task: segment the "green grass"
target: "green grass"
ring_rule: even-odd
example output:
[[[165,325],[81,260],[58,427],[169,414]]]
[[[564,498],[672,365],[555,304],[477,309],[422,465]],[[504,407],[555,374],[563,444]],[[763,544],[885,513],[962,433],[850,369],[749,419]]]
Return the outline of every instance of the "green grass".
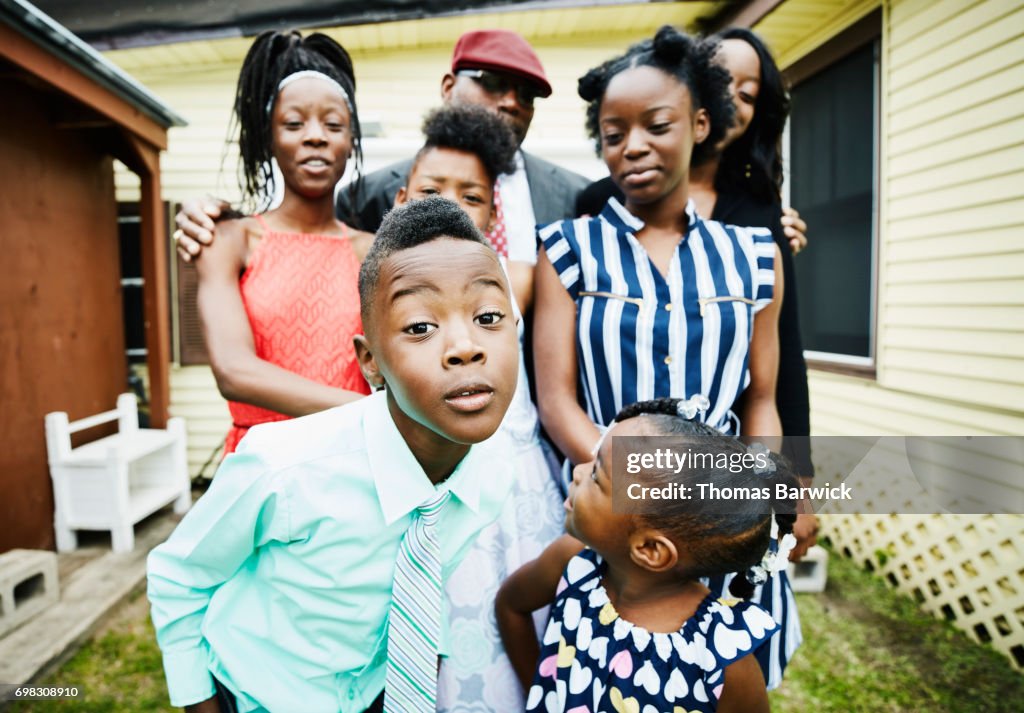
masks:
[[[66,686],[80,686],[83,691],[82,699],[23,702],[12,705],[5,713],[48,713],[52,711],[73,711],[77,713],[156,713],[181,710],[170,707],[164,682],[161,656],[148,614],[148,604],[141,590],[121,607],[98,633],[64,665],[37,685]]]
[[[913,601],[889,589],[885,583],[859,569],[854,563],[833,554],[830,558],[828,590],[822,595],[797,595],[805,640],[788,669],[782,687],[770,694],[773,711],[784,713],[846,711],[909,711],[981,713],[1024,710],[1024,679],[1001,654],[975,643],[955,628],[920,611]],[[46,713],[52,711],[80,711],[84,713],[145,713],[175,710],[168,705],[161,664],[144,596],[139,592],[66,665],[40,683],[44,685],[80,685],[86,691],[83,700],[23,702],[6,709],[14,713]]]
[[[883,581],[859,569],[854,563],[834,553],[830,556],[828,588],[823,595],[797,595],[804,641],[786,672],[782,687],[770,694],[772,710],[782,713],[844,711],[1010,712],[1024,710],[1024,679],[1000,653],[974,642],[950,624],[921,611],[911,599],[890,589]]]

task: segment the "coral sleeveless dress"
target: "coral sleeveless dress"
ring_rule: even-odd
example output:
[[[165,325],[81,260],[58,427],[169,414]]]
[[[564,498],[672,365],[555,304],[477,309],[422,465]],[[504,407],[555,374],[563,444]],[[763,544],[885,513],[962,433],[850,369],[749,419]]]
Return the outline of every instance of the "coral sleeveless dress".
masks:
[[[265,233],[252,254],[240,281],[241,296],[248,316],[258,357],[304,377],[331,386],[367,394],[369,390],[356,361],[352,337],[362,332],[358,286],[359,262],[347,234],[342,236],[270,231],[262,216],[256,215]],[[256,424],[289,419],[286,415],[252,405],[228,401],[233,423],[225,444],[225,454],[233,452],[248,429]]]

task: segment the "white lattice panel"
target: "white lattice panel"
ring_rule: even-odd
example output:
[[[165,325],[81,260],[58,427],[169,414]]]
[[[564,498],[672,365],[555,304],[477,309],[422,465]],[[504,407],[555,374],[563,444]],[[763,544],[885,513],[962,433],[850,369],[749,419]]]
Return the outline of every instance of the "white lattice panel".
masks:
[[[1008,656],[1018,670],[1024,671],[1024,515],[845,515],[831,514],[822,517],[822,534],[831,539],[836,549],[916,599],[923,609],[952,622],[978,642],[988,644]]]

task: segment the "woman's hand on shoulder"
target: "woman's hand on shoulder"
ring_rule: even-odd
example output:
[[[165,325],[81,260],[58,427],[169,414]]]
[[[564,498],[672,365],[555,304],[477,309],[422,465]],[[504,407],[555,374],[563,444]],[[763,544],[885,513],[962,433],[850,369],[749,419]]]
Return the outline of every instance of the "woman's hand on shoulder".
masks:
[[[783,208],[782,222],[784,233],[790,246],[791,250],[794,255],[798,254],[807,247],[808,241],[806,234],[807,230],[807,224],[800,216],[799,212],[795,209],[787,206]]]
[[[185,201],[175,217],[176,229],[172,235],[178,254],[184,262],[189,262],[194,258],[198,258],[204,247],[212,244],[217,221],[230,209],[226,202],[207,197]]]

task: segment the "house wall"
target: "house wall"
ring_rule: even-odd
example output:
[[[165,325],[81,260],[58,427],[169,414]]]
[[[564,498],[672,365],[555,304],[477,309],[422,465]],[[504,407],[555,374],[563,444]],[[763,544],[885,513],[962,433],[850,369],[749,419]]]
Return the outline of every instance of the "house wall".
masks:
[[[117,395],[125,390],[126,378],[118,243],[112,160],[94,145],[96,141],[86,133],[57,126],[64,109],[53,95],[44,96],[23,83],[0,78],[0,94],[6,101],[0,120],[0,249],[6,264],[19,266],[0,279],[0,412],[3,416],[0,431],[0,552],[16,547],[47,549],[54,548],[52,491],[47,464],[43,414],[55,410],[67,411],[72,420],[113,408]]]
[[[812,433],[816,435],[1024,435],[1024,135],[1024,5],[996,0],[893,0],[883,5],[882,42],[878,323],[875,379],[811,370]],[[936,516],[875,517],[829,516],[824,521],[825,532],[838,548],[912,596],[937,616],[952,620],[976,640],[990,643],[1024,669],[1024,589],[1024,516]],[[881,4],[857,0],[788,0],[755,28],[770,39],[784,69]],[[829,236],[817,235],[811,225],[809,249]]]

